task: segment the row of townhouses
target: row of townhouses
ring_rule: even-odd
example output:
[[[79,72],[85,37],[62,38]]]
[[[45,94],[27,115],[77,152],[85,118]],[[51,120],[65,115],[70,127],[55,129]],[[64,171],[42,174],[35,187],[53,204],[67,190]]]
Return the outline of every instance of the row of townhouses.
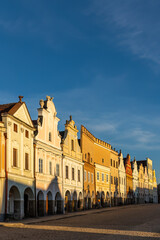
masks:
[[[57,116],[56,108],[51,97],[47,96],[45,101],[40,99],[37,120],[32,120],[22,96],[19,96],[19,102],[0,105],[0,220],[7,218],[21,219],[25,217],[43,216],[47,214],[53,214],[74,211],[96,207],[114,206],[124,204],[134,203],[157,202],[157,186],[155,172],[152,168],[152,160],[148,158],[142,161],[137,161],[134,159],[131,163],[129,153],[125,159],[120,151],[119,153],[107,143],[97,138],[93,135],[83,126],[81,126],[80,139],[78,139],[78,130],[71,116],[66,122],[64,131],[58,131],[58,123],[60,120]]]

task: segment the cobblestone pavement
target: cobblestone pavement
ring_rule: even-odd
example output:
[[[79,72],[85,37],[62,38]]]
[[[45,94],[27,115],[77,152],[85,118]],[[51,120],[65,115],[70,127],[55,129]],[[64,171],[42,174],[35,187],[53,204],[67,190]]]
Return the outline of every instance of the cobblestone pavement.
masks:
[[[47,218],[44,222],[45,218],[41,218],[43,222],[32,223],[34,222],[28,220],[28,225],[25,221],[18,223],[5,223],[0,224],[0,239],[10,240],[21,239],[46,240],[77,239],[101,239],[117,239],[115,240],[122,239],[126,240],[134,239],[138,240],[145,239],[160,239],[160,205],[156,204],[150,204],[148,205],[134,205],[130,206],[120,207],[113,208],[108,211],[104,209],[97,211],[88,211],[87,214],[76,215],[72,214],[71,217],[63,216],[65,217],[57,219]]]

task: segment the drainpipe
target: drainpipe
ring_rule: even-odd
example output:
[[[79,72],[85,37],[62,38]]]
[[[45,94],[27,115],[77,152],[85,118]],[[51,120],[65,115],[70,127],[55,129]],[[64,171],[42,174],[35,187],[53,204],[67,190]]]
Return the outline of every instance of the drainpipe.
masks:
[[[36,172],[35,168],[36,156],[36,145],[34,142],[33,146],[34,152],[34,157],[33,162],[34,160],[34,185],[35,199],[35,216],[37,216],[37,205],[36,192]]]
[[[110,182],[109,187],[110,189],[109,188],[110,194],[110,208],[111,206],[111,167],[110,170]]]
[[[7,133],[4,133],[5,141],[5,179],[6,177],[5,186],[5,219],[7,215],[7,202],[8,198],[7,200],[8,193],[7,195],[8,191],[8,179],[7,164]]]
[[[60,204],[63,204],[63,210],[62,208],[63,214],[65,214],[64,203],[65,205],[65,199],[63,198],[64,190],[63,192],[64,187],[64,183],[63,172],[63,164],[64,156],[62,152],[61,160],[62,159],[61,163],[61,167],[62,171],[61,169],[62,175],[62,203]]]

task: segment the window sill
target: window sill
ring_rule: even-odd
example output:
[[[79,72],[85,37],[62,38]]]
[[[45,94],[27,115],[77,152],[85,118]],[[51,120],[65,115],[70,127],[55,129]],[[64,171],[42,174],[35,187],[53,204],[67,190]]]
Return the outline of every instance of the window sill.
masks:
[[[29,169],[24,169],[25,172],[31,172],[31,170]]]
[[[14,169],[15,169],[19,170],[20,168],[21,167],[13,166],[11,167]]]

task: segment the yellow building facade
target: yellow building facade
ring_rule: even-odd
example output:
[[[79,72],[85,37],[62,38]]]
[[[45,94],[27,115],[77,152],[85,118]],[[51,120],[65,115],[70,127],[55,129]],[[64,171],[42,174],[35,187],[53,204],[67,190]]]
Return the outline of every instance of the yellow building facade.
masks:
[[[138,202],[140,203],[144,203],[145,199],[144,201],[144,168],[142,163],[138,162],[138,167],[139,181],[139,195]]]
[[[119,178],[118,171],[119,161],[118,152],[114,151],[116,150],[111,149],[110,152],[110,163],[111,179],[111,202],[112,206],[116,205],[118,204],[119,184]]]
[[[96,198],[96,204],[100,205],[101,206],[105,206],[110,204],[110,155],[111,145],[97,138],[94,138],[94,153],[95,173],[95,178]]]
[[[4,220],[5,212],[6,211],[5,206],[6,189],[6,184],[5,179],[6,175],[5,166],[5,156],[6,158],[5,151],[5,145],[6,147],[5,143],[6,139],[5,134],[6,128],[4,127],[4,123],[2,122],[0,122],[0,220]]]

